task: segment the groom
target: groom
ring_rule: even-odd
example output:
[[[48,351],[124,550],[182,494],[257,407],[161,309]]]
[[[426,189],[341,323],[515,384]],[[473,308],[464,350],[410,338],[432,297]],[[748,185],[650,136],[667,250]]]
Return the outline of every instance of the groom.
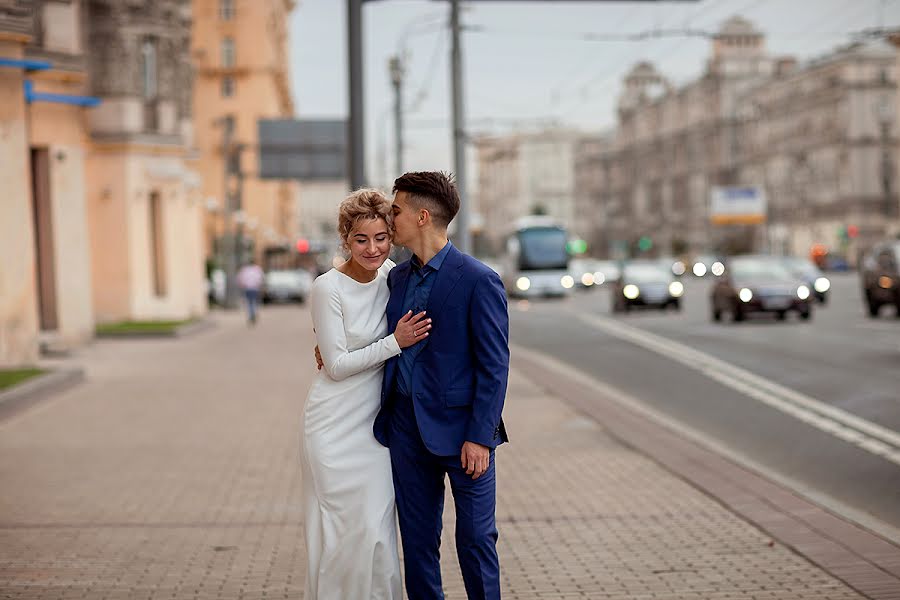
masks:
[[[447,226],[459,210],[460,199],[455,185],[447,175],[439,172],[409,172],[395,180],[394,190],[394,242],[410,249],[414,257],[391,270],[388,281],[391,293],[386,316],[391,330],[405,313],[425,310],[434,323],[428,339],[408,348],[386,363],[380,409],[373,426],[376,439],[390,450],[404,558],[406,587],[409,600],[443,599],[439,562],[445,475],[449,478],[457,515],[456,546],[468,599],[500,599],[500,584],[495,517],[496,491],[494,448],[508,439],[501,416],[506,392],[509,364],[507,303],[503,285],[496,272],[455,248],[447,239]]]

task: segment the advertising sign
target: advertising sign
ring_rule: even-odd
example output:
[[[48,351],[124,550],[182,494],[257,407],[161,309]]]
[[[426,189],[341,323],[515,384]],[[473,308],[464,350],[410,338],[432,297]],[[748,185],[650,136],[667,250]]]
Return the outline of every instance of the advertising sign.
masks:
[[[723,186],[712,188],[710,202],[710,218],[712,223],[716,225],[751,224],[758,224],[766,222],[767,206],[765,193],[761,186]]]

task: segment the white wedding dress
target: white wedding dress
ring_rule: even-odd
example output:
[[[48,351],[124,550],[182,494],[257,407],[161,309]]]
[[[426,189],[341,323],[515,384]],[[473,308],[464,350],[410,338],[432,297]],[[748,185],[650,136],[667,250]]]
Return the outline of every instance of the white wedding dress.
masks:
[[[361,283],[334,269],[317,278],[311,292],[311,310],[318,343],[324,364],[311,388],[305,405],[301,440],[305,529],[308,562],[305,600],[402,600],[393,484],[389,451],[374,438],[373,425],[379,406],[384,362],[401,351],[393,335],[388,336],[385,312],[388,299],[387,276],[394,263],[388,259],[372,282]]]

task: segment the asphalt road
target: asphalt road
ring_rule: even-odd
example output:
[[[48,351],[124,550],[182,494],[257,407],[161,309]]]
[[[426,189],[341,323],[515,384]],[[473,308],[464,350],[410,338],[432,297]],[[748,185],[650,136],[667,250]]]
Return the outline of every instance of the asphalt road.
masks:
[[[866,523],[877,528],[879,520],[900,531],[900,319],[886,308],[878,320],[865,315],[855,274],[836,274],[828,304],[818,305],[810,323],[791,317],[784,323],[763,317],[736,324],[711,322],[709,304],[710,281],[685,278],[686,291],[681,312],[635,311],[627,315],[612,315],[608,289],[583,290],[564,300],[511,301],[511,342],[546,354],[624,392],[803,489],[875,519]]]

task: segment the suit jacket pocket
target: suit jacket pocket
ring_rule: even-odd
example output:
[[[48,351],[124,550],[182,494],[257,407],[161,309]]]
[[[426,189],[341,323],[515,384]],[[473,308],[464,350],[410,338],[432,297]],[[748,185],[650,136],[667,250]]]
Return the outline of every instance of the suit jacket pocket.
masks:
[[[473,401],[473,390],[470,388],[461,388],[459,389],[450,389],[444,392],[442,397],[443,397],[445,407],[463,407],[471,405]]]

